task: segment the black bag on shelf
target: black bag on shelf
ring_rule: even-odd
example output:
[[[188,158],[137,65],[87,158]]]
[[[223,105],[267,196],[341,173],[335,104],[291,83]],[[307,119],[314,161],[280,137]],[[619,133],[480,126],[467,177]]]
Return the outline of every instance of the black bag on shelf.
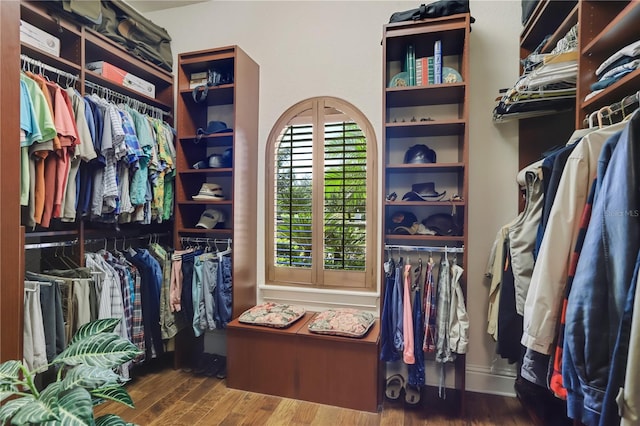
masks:
[[[165,29],[155,24],[143,16],[123,0],[102,1],[98,0],[57,0],[50,3],[52,7],[56,7],[64,16],[70,19],[95,30],[110,39],[121,45],[134,55],[142,59],[150,62],[168,71],[172,71],[173,59],[171,48],[171,38]]]
[[[389,23],[419,20],[429,18],[434,18],[452,15],[462,13],[468,13],[470,12],[468,0],[440,0],[427,5],[422,4],[417,8],[393,13],[390,18]],[[475,19],[471,17],[471,22],[475,22]]]
[[[153,63],[168,71],[172,71],[173,59],[171,48],[171,38],[165,29],[155,24],[143,16],[125,2],[120,0],[102,1],[102,22],[94,27],[96,31],[122,45],[136,56]]]

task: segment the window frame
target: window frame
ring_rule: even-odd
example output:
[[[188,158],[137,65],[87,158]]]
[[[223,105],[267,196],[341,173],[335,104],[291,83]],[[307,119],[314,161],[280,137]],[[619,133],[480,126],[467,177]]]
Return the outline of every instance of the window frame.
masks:
[[[322,96],[307,99],[297,103],[285,111],[274,124],[268,138],[265,159],[266,166],[265,195],[265,274],[266,284],[291,286],[307,288],[331,288],[345,290],[353,290],[376,291],[378,255],[377,251],[378,233],[378,192],[377,141],[371,124],[364,114],[351,104],[339,98]],[[317,254],[316,246],[323,253],[323,186],[324,182],[322,164],[324,160],[324,108],[332,108],[342,112],[358,125],[366,140],[366,162],[367,178],[366,221],[367,225],[365,242],[366,250],[364,271],[353,271],[325,269],[323,263],[314,261],[323,257]],[[275,265],[275,196],[276,152],[283,129],[299,120],[299,114],[311,110],[311,120],[313,127],[313,190],[312,213],[314,218],[312,240],[312,268],[285,267]]]

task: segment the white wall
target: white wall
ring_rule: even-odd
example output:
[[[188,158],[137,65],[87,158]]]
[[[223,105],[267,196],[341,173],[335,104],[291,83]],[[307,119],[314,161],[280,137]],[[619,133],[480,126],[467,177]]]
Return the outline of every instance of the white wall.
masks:
[[[280,115],[290,106],[305,98],[324,95],[340,97],[352,103],[368,116],[376,132],[379,145],[382,139],[382,28],[393,12],[415,8],[420,2],[408,1],[286,1],[213,1],[150,13],[149,18],[166,29],[173,38],[172,47],[174,54],[228,45],[238,45],[260,65],[259,134],[259,177],[264,176],[264,147],[271,128]],[[492,124],[491,114],[499,88],[509,87],[518,77],[518,42],[520,30],[520,1],[471,0],[471,11],[476,20],[471,33],[470,121],[469,264],[467,268],[468,308],[471,321],[471,344],[467,357],[467,385],[470,390],[498,393],[512,393],[513,380],[503,377],[511,370],[494,356],[495,346],[485,331],[488,289],[484,274],[489,252],[497,229],[517,214],[517,188],[515,182],[518,160],[516,123]],[[259,248],[264,246],[264,217],[258,217]],[[264,206],[264,179],[259,179],[258,206]],[[260,284],[264,281],[264,263],[261,259],[257,265]]]

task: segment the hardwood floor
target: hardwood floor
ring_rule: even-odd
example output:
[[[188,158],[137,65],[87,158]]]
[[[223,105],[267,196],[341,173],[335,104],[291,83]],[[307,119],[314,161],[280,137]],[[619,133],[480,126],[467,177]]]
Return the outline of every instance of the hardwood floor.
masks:
[[[422,405],[416,408],[406,406],[404,402],[392,401],[385,399],[381,413],[370,413],[307,402],[236,390],[227,388],[224,380],[197,376],[178,370],[166,368],[137,375],[126,387],[136,405],[135,409],[111,402],[95,407],[96,416],[109,413],[117,414],[125,420],[142,426],[195,425],[207,426],[212,425],[382,425],[401,426],[405,425],[462,426],[522,426],[534,424],[516,398],[503,397],[467,392],[467,416],[463,419],[457,417],[451,407],[452,396],[443,401],[434,394],[425,393]]]

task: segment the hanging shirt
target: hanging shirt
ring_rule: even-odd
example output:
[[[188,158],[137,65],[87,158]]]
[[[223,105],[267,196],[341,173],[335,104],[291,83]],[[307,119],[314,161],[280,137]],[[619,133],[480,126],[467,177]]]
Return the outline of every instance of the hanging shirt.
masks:
[[[21,171],[20,180],[21,184],[20,203],[23,207],[29,205],[29,187],[30,183],[29,168],[29,153],[28,147],[34,143],[42,140],[42,134],[40,130],[33,102],[31,98],[27,84],[22,79],[20,82],[20,119],[21,137],[20,141],[21,151]]]
[[[411,302],[410,296],[411,278],[411,270],[412,268],[410,264],[406,264],[404,268],[403,312],[403,361],[407,364],[411,364],[415,363],[414,348],[414,340],[413,324]]]
[[[25,74],[21,74],[21,80],[27,85],[29,92],[38,120],[38,124],[43,140],[39,143],[31,145],[29,149],[30,161],[34,164],[30,165],[30,174],[29,217],[27,225],[32,227],[41,222],[44,209],[45,199],[44,160],[53,149],[53,140],[57,138],[57,133],[54,122],[49,93],[48,91],[43,91],[41,85],[29,76]]]

